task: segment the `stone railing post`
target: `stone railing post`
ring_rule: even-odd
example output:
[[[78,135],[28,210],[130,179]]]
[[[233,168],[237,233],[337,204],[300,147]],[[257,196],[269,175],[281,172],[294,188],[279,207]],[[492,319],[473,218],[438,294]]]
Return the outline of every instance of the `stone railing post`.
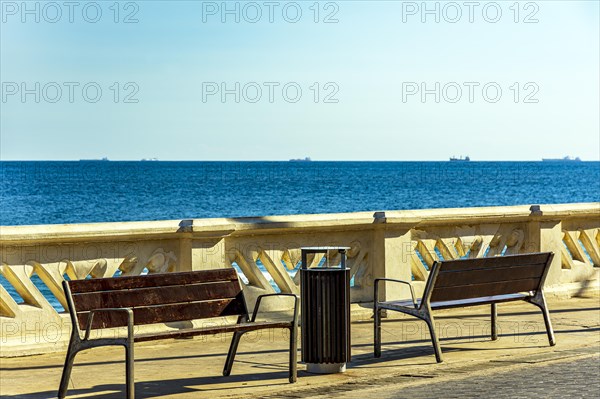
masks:
[[[182,220],[179,225],[179,229],[178,232],[180,233],[179,244],[179,261],[177,265],[177,271],[181,272],[193,270],[192,253],[192,232],[193,220]]]
[[[562,236],[561,219],[549,220],[543,218],[544,214],[541,205],[532,205],[530,208],[530,220],[527,225],[528,235],[527,244],[527,248],[524,248],[524,252],[554,252],[554,257],[546,279],[546,286],[551,286],[560,283],[561,275],[561,266]]]
[[[411,263],[412,247],[410,229],[405,226],[398,226],[387,223],[387,219],[384,212],[376,212],[374,216],[373,243],[373,279],[378,278],[389,278],[410,281],[412,280]],[[406,298],[410,298],[410,289],[406,285],[388,282],[384,283],[382,282],[379,289],[380,300],[388,300]]]

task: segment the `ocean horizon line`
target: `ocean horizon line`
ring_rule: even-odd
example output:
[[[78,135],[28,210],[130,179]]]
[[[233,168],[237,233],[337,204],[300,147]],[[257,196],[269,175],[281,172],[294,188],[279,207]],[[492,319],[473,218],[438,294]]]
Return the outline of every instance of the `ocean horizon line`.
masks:
[[[96,163],[111,162],[139,162],[146,163],[169,162],[175,163],[178,162],[195,162],[199,163],[224,162],[265,163],[288,163],[297,164],[320,163],[343,163],[347,162],[362,163],[390,163],[394,162],[399,163],[404,162],[408,163],[413,162],[449,162],[461,164],[467,163],[518,162],[561,163],[561,161],[551,162],[546,162],[541,159],[524,159],[518,160],[496,159],[488,159],[453,162],[448,159],[399,160],[372,160],[350,159],[312,159],[309,161],[299,161],[288,159],[280,159],[250,160],[246,159],[240,160],[231,159],[209,160],[179,159],[156,159],[152,160],[136,159],[7,159],[0,159],[0,162],[78,162],[92,162]],[[600,162],[600,159],[590,160],[582,159],[573,163],[584,162]],[[570,161],[563,161],[568,163]]]

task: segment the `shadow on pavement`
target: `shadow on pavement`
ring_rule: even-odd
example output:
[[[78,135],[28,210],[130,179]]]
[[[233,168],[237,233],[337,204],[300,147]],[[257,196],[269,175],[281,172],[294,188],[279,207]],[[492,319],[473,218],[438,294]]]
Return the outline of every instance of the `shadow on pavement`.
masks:
[[[279,386],[283,387],[289,385],[287,381],[287,369],[280,372],[272,372],[248,375],[233,375],[228,377],[218,376],[196,377],[168,380],[140,381],[135,383],[135,390],[136,398],[154,398],[171,395],[189,393],[191,397],[211,391],[232,390],[243,386],[252,381],[265,381],[264,384],[257,385],[253,384],[252,387],[269,386],[275,387]],[[79,398],[122,399],[126,396],[124,383],[122,384],[104,384],[82,389],[70,388],[67,394],[67,398],[75,397]],[[31,393],[25,395],[3,395],[2,399],[41,399],[56,398],[57,390]],[[311,375],[299,371],[299,378],[305,378]],[[216,387],[212,385],[227,384],[229,387]],[[281,380],[281,382],[273,382],[273,380]]]

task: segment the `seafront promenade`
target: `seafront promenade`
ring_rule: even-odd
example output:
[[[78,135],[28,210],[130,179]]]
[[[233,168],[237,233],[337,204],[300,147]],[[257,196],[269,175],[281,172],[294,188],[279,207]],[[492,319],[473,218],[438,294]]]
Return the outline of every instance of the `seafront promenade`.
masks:
[[[346,373],[333,375],[308,375],[301,363],[298,384],[287,384],[287,338],[280,330],[267,330],[243,336],[231,377],[220,376],[230,341],[230,334],[135,344],[135,376],[137,397],[159,398],[284,397],[341,396],[424,397],[447,384],[454,384],[458,393],[471,378],[482,389],[492,389],[499,382],[487,375],[504,375],[523,391],[527,391],[521,372],[535,373],[535,367],[560,373],[561,378],[576,381],[584,375],[582,395],[596,385],[597,372],[577,373],[580,362],[597,366],[600,349],[600,203],[390,211],[220,219],[198,219],[144,222],[27,226],[3,226],[0,241],[2,251],[0,299],[0,393],[3,398],[47,398],[55,396],[71,328],[61,285],[65,279],[101,278],[233,267],[237,270],[251,310],[258,295],[276,292],[299,294],[300,247],[347,245],[352,319],[352,361]],[[549,348],[541,312],[531,305],[511,303],[499,305],[499,341],[490,341],[489,306],[437,311],[436,324],[446,362],[436,365],[426,324],[413,318],[390,315],[383,325],[383,358],[374,359],[372,349],[373,340],[372,309],[374,277],[387,277],[411,281],[420,296],[434,261],[498,256],[530,252],[554,252],[545,287],[558,345]],[[80,353],[76,358],[68,397],[122,398],[124,394],[124,355],[121,347],[104,347]],[[141,326],[137,332],[173,330],[204,322],[197,321]],[[408,289],[382,284],[381,300],[409,298]],[[287,317],[290,302],[270,301],[265,309],[280,317]],[[307,258],[310,265],[339,262],[336,253],[327,258],[317,255]],[[103,337],[123,334],[122,328],[97,332]],[[544,376],[549,388],[570,387]],[[557,389],[555,397],[570,395]],[[526,396],[527,392],[515,391],[513,396]],[[218,319],[217,324],[235,320]]]
[[[251,310],[258,295],[276,292],[299,294],[300,248],[306,246],[349,246],[347,263],[351,278],[350,295],[354,314],[373,300],[373,278],[384,277],[412,281],[417,295],[421,294],[430,269],[435,260],[486,257],[532,252],[555,252],[546,281],[546,295],[581,294],[589,290],[597,290],[600,261],[600,202],[570,204],[364,212],[335,214],[275,216],[247,218],[199,219],[141,222],[23,226],[2,226],[0,238],[1,255],[0,274],[3,278],[0,290],[0,330],[2,334],[1,356],[17,356],[66,350],[70,332],[70,320],[65,312],[66,300],[61,285],[64,279],[82,279],[235,267],[244,285],[244,293]],[[411,295],[406,287],[382,283],[380,300],[406,298]],[[309,257],[310,266],[328,261],[334,265],[338,258],[324,259],[322,254]],[[284,298],[281,302],[269,301],[270,310],[284,310],[290,305]]]
[[[504,304],[499,307],[499,340],[491,341],[489,337],[489,307],[440,311],[437,318],[445,359],[444,363],[436,364],[425,323],[407,317],[393,318],[383,322],[383,356],[375,360],[372,349],[372,323],[369,319],[352,323],[352,360],[346,373],[330,375],[307,374],[303,364],[299,364],[299,377],[296,385],[287,382],[287,341],[278,331],[247,335],[243,338],[231,376],[224,378],[221,374],[230,339],[229,335],[136,344],[136,393],[139,398],[295,398],[319,397],[324,398],[429,398],[440,397],[473,398],[485,397],[562,398],[568,397],[597,398],[600,393],[600,297],[596,294],[582,298],[552,298],[549,303],[557,341],[556,347],[548,346],[541,313],[533,306],[526,304]],[[1,359],[0,394],[5,399],[38,399],[55,397],[64,358],[63,352],[33,356]],[[124,350],[114,347],[95,349],[78,355],[71,380],[69,398],[124,398]]]

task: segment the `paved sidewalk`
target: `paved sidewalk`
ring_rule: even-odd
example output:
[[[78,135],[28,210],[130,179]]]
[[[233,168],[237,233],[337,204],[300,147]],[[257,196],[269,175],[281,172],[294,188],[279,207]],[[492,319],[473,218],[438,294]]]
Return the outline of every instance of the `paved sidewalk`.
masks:
[[[600,344],[600,298],[595,296],[590,298],[550,299],[549,304],[557,341],[555,348],[548,346],[542,315],[534,306],[524,303],[503,304],[499,306],[500,340],[491,341],[489,335],[489,306],[435,312],[445,363],[436,364],[426,324],[406,316],[385,320],[383,324],[383,356],[378,359],[372,358],[372,321],[352,323],[353,360],[345,374],[315,375],[306,373],[301,365],[297,384],[287,383],[287,340],[280,330],[246,335],[242,340],[231,377],[223,377],[221,373],[231,335],[179,340],[157,341],[135,345],[135,377],[137,398],[181,399],[186,398],[301,398],[310,397],[387,398],[474,397],[597,397]],[[18,358],[0,359],[0,395],[4,399],[42,399],[55,398],[64,359],[63,353]],[[121,347],[92,349],[76,357],[68,398],[124,398],[124,352]]]
[[[304,396],[296,395],[277,395],[272,398],[296,397],[362,399],[366,398],[389,399],[422,399],[441,398],[456,399],[479,398],[510,399],[516,398],[531,399],[546,398],[550,399],[579,398],[600,399],[600,355],[583,355],[571,360],[561,360],[539,364],[531,364],[526,367],[505,367],[509,370],[501,371],[499,369],[483,370],[462,376],[453,376],[438,382],[426,379],[419,382],[394,384],[390,383],[383,386],[362,389],[358,387],[346,390],[333,390],[325,394]]]
[[[509,371],[500,372],[484,376],[476,375],[462,379],[423,385],[398,391],[391,389],[376,394],[379,399],[390,399],[409,398],[413,399],[438,398],[493,398],[498,399],[529,398],[533,399],[548,398],[586,398],[595,399],[600,398],[600,357],[593,356],[570,361],[561,361],[543,366],[535,366]],[[347,398],[366,398],[365,392],[357,392],[352,395],[346,395]]]

